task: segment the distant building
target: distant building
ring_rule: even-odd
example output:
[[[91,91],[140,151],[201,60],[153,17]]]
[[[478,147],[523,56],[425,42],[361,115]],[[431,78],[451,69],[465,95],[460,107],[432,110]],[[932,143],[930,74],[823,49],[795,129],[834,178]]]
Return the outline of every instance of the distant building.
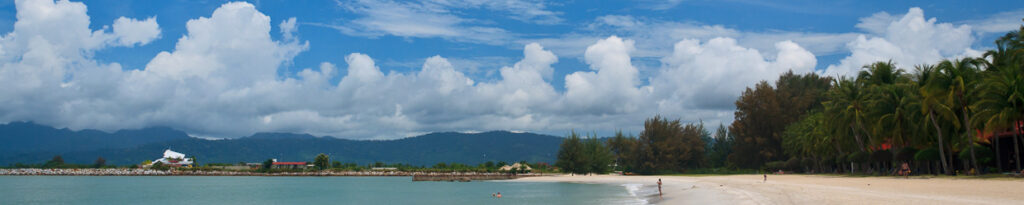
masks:
[[[370,169],[374,171],[396,171],[399,170],[395,167],[374,167]]]
[[[258,169],[262,167],[262,163],[245,163],[245,165],[249,167],[251,169]]]
[[[272,168],[277,169],[302,169],[307,167],[307,162],[278,162],[276,161],[272,163]]]
[[[163,153],[163,157],[155,160],[154,159],[153,163],[160,162],[165,166],[176,167],[192,167],[194,163],[191,158],[186,158],[186,155],[178,152],[175,152],[169,149],[168,149]]]
[[[506,165],[499,168],[500,171],[510,171],[515,168],[516,168],[519,170],[525,170],[529,171],[533,169],[528,165],[519,163],[515,163],[511,165]]]

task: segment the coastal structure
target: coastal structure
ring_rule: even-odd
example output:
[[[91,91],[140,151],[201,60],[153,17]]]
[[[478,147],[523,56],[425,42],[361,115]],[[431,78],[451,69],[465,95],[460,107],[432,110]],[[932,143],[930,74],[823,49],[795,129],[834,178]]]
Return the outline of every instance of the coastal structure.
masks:
[[[245,163],[246,166],[250,168],[248,169],[259,169],[262,165],[262,163]]]
[[[273,162],[271,167],[274,169],[302,169],[312,165],[305,162],[278,162],[277,159],[272,159]]]
[[[154,159],[153,163],[160,162],[165,166],[176,167],[192,167],[194,162],[191,158],[186,158],[185,154],[177,152],[168,149],[163,153],[163,157],[155,160]]]
[[[996,167],[1000,167],[1004,169],[999,172],[1006,171],[1020,171],[1014,168],[1019,167],[1016,158],[1015,146],[1017,145],[1014,139],[1024,133],[1024,121],[1017,121],[1009,128],[1001,131],[989,132],[978,130],[976,135],[983,146],[987,146],[997,155],[996,159],[1002,159],[993,161],[997,163]],[[1003,143],[998,143],[997,141],[1001,141]]]
[[[515,163],[511,165],[506,165],[499,168],[500,171],[510,171],[514,169],[519,170],[523,170],[530,171],[533,169],[528,165],[519,163]]]

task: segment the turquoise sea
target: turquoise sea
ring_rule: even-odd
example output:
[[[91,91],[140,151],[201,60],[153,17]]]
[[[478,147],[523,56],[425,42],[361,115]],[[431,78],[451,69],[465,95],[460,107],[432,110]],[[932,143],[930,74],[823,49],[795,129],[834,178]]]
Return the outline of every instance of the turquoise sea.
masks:
[[[626,185],[495,181],[465,182],[412,182],[410,177],[252,177],[230,176],[0,176],[0,204],[642,204],[646,202],[630,193],[631,187]],[[504,198],[497,199],[490,196],[500,191]]]

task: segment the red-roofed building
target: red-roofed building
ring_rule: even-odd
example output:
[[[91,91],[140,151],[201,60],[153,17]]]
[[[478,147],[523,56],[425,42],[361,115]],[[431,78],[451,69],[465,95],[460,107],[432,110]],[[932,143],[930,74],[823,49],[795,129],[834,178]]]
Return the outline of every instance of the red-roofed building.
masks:
[[[276,161],[272,163],[272,168],[279,169],[302,169],[306,167],[307,163],[308,162],[276,162]]]
[[[1004,169],[1002,171],[1014,170],[1018,167],[1016,158],[1013,156],[1016,154],[1014,149],[1015,145],[1014,137],[1019,137],[1024,136],[1021,131],[1024,126],[1024,121],[1020,121],[1013,128],[991,132],[984,132],[979,130],[977,134],[978,140],[983,144],[988,144],[992,150],[998,157],[994,157],[993,160],[1000,159],[996,162]],[[1021,167],[1024,167],[1024,163],[1022,163]]]

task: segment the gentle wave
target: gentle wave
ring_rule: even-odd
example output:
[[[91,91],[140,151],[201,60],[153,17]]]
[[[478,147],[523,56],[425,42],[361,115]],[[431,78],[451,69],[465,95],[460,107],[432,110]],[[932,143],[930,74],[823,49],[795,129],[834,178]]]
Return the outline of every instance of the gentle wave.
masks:
[[[642,184],[634,184],[623,184],[622,185],[630,196],[635,200],[628,203],[631,204],[650,204],[650,199],[653,199],[657,197],[657,188],[653,186],[645,186]]]

